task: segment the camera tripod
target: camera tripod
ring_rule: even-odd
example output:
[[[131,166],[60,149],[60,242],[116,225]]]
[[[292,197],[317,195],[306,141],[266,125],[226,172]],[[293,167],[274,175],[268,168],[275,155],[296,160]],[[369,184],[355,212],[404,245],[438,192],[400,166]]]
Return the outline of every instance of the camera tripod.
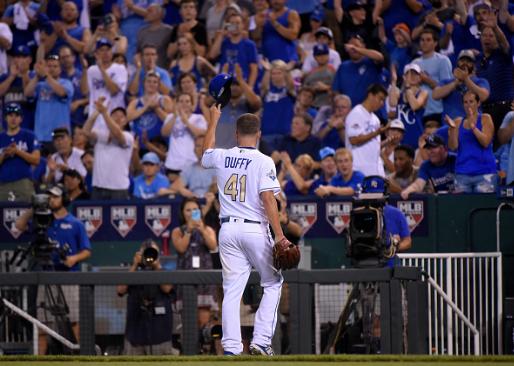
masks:
[[[14,303],[19,304],[21,308],[26,307],[27,313],[46,323],[52,322],[57,332],[73,343],[77,343],[68,314],[69,308],[62,287],[58,285],[47,285],[39,286],[41,292],[38,299],[38,286],[33,285],[21,288],[0,291],[0,297],[5,298]],[[53,271],[54,267],[51,258],[51,252],[42,254],[38,249],[38,244],[31,243],[26,247],[18,247],[9,259],[6,254],[4,268],[8,272],[28,272]],[[0,316],[0,327],[5,330],[5,338],[0,336],[0,340],[13,342],[26,341],[32,337],[32,329],[23,321],[10,316],[8,309],[2,309]],[[61,347],[54,341],[49,348],[54,353],[65,354],[70,352],[67,348]],[[42,309],[43,313],[38,315],[38,309]],[[24,307],[22,299],[27,299]]]
[[[328,354],[336,353],[337,348],[344,353],[362,353],[366,354],[375,353],[379,353],[380,349],[378,339],[374,331],[374,324],[377,317],[375,313],[375,303],[378,290],[378,285],[375,283],[356,283],[353,287],[338,320],[336,326],[329,335],[328,341],[323,353]],[[342,350],[340,344],[344,336],[348,339],[353,337],[356,342],[357,338],[360,342],[352,345],[354,349],[349,346]],[[347,324],[352,314],[354,315],[354,322],[351,327]],[[352,326],[362,328],[362,331],[352,333]],[[361,316],[359,319],[359,304],[361,307]],[[361,321],[362,325],[358,325]]]

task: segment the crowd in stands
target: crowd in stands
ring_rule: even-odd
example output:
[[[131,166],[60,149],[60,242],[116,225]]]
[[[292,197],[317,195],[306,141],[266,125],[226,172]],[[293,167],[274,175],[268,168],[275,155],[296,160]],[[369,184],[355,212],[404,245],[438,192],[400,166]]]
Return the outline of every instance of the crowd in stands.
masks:
[[[40,1],[21,0],[4,2],[0,26],[0,98],[2,105],[2,131],[0,135],[0,201],[28,201],[41,184],[63,183],[73,200],[96,199],[147,199],[174,195],[207,199],[211,208],[216,188],[213,172],[203,169],[199,161],[212,98],[206,92],[210,78],[221,72],[233,74],[231,102],[223,109],[216,135],[217,146],[225,148],[235,146],[235,119],[244,112],[256,113],[262,117],[262,137],[258,148],[275,160],[285,195],[353,195],[365,175],[381,175],[389,179],[391,191],[407,198],[412,193],[494,192],[498,184],[514,183],[514,85],[513,81],[514,5],[507,0],[206,0],[98,0]]]

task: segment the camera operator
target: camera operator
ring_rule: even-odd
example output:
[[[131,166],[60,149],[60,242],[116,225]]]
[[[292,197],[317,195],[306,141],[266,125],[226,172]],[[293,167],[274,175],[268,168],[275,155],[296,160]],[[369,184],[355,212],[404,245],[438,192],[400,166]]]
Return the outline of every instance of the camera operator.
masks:
[[[16,222],[16,228],[22,232],[28,229],[30,220],[34,228],[35,239],[32,243],[35,265],[32,269],[46,271],[50,270],[75,272],[80,270],[80,263],[91,256],[91,245],[83,223],[66,210],[68,203],[67,193],[60,184],[47,189],[48,199],[47,203],[51,217],[46,228],[38,222],[37,218],[33,219],[34,212],[38,213],[42,208],[34,207],[26,211]],[[68,316],[76,340],[79,340],[79,327],[78,320],[79,302],[78,285],[62,286],[62,288],[69,310]],[[40,354],[46,354],[48,345],[45,334],[40,333],[39,346]],[[51,301],[39,291],[37,303],[43,302],[48,305]],[[46,263],[42,263],[43,255],[47,255],[50,260]],[[48,315],[40,312],[37,318],[41,318]],[[44,318],[52,323],[57,320]],[[44,199],[44,195],[36,195]],[[46,202],[38,202],[44,205]]]
[[[171,294],[173,286],[169,284],[162,284],[158,285],[117,285],[117,292],[119,296],[127,295],[127,312],[124,349],[125,355],[163,355],[172,354],[177,355],[178,351],[172,346],[172,299]],[[135,253],[129,272],[134,272],[139,270],[154,271],[162,270],[161,264],[159,260],[159,247],[153,240],[147,239],[142,244],[139,251]]]

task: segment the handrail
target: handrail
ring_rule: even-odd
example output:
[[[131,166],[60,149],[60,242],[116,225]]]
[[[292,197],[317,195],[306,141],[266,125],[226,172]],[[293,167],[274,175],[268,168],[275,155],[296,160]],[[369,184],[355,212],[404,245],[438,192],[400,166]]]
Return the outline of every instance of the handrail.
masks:
[[[478,330],[464,314],[444,291],[436,282],[432,277],[425,272],[422,272],[425,276],[430,284],[436,291],[446,302],[453,310],[456,314],[466,325],[470,329],[474,335],[474,351],[475,355],[480,355],[480,335]]]
[[[2,299],[5,306],[7,307],[15,313],[30,322],[33,326],[33,353],[36,354],[38,353],[38,339],[39,329],[43,330],[46,333],[70,349],[75,350],[80,350],[80,345],[71,342],[40,321],[10,302],[6,299]]]
[[[398,256],[400,258],[405,258],[407,259],[412,258],[414,259],[421,258],[473,258],[478,255],[481,257],[490,257],[497,258],[501,256],[501,253],[497,252],[467,252],[465,253],[399,253]]]

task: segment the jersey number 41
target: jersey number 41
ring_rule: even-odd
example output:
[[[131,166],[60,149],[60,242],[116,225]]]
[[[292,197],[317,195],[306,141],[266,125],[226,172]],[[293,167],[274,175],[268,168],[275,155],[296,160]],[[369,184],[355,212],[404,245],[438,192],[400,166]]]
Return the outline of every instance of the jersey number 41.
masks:
[[[246,194],[246,185],[247,175],[241,175],[239,178],[239,175],[234,173],[229,178],[226,183],[224,187],[224,194],[231,196],[231,201],[236,201],[239,195],[239,202],[245,202]]]

